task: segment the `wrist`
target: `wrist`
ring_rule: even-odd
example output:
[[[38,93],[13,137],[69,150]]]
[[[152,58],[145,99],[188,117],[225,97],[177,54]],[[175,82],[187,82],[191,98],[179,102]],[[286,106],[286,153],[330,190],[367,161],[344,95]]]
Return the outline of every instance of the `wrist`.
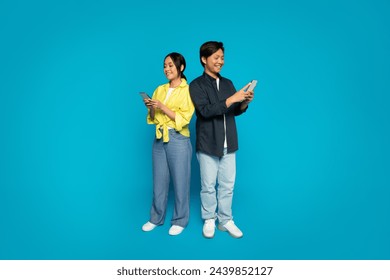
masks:
[[[240,107],[242,108],[240,109],[244,109],[247,108],[249,103],[245,100],[245,101],[242,102]]]
[[[233,95],[226,100],[231,104],[238,102],[237,101],[236,97],[234,96],[236,95]]]

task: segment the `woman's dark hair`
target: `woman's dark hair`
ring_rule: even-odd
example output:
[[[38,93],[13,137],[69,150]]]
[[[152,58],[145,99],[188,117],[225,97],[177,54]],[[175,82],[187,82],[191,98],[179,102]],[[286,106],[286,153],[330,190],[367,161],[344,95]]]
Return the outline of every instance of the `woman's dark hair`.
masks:
[[[205,42],[200,48],[200,61],[203,67],[204,67],[205,64],[203,63],[202,58],[203,57],[207,58],[216,52],[220,49],[224,52],[223,42],[211,41],[207,41],[209,42]]]
[[[165,56],[164,60],[164,62],[166,58],[169,57],[171,58],[178,72],[180,77],[185,79],[186,80],[187,80],[186,75],[185,77],[184,72],[186,67],[186,63],[185,59],[182,54],[175,52],[173,52]],[[181,67],[182,65],[184,66],[183,69],[183,71],[181,71]]]

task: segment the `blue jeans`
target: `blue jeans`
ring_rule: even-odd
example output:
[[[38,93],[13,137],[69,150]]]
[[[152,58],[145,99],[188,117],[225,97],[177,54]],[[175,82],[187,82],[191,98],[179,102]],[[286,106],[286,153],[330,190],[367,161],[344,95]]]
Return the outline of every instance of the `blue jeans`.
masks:
[[[233,219],[232,214],[232,205],[233,191],[235,182],[236,170],[236,157],[235,153],[226,154],[226,148],[222,157],[211,156],[197,151],[197,156],[200,167],[201,183],[201,191],[200,195],[201,199],[201,211],[202,219],[215,219],[217,218],[222,225]],[[216,183],[218,183],[217,190],[216,189]],[[216,214],[217,208],[218,206],[218,211]]]
[[[150,215],[150,222],[156,225],[162,225],[165,219],[170,181],[172,177],[175,198],[174,199],[175,203],[173,216],[171,220],[171,225],[177,225],[185,228],[188,224],[189,216],[190,179],[191,173],[191,168],[192,148],[190,138],[184,136],[172,129],[169,129],[169,142],[164,143],[162,139],[154,139],[152,154],[153,166],[153,200]]]

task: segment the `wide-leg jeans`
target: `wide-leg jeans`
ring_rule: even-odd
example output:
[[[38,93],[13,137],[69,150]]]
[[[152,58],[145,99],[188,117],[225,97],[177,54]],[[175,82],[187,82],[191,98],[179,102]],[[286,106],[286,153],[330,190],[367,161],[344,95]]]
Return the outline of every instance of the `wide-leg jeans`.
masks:
[[[171,225],[177,225],[183,227],[187,226],[189,219],[190,180],[191,174],[191,168],[192,148],[190,138],[182,135],[173,129],[169,129],[169,142],[164,143],[162,139],[155,139],[153,143],[152,157],[153,165],[153,200],[150,215],[150,222],[156,225],[162,225],[165,219],[170,182],[171,178],[174,191],[174,209],[173,216],[171,220]]]

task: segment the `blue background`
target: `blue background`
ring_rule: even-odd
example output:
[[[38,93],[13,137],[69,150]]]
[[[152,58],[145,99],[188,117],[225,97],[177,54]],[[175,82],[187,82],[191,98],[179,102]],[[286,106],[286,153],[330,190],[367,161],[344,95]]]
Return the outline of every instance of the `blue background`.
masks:
[[[388,1],[213,1],[142,1],[135,4],[129,1],[16,1],[2,0],[0,6],[0,130],[0,259],[390,259],[390,153],[389,149],[390,91],[390,5]],[[145,123],[146,111],[137,92],[144,91],[151,93],[158,85],[166,82],[162,67],[164,56],[173,50],[182,53],[187,59],[187,76],[190,81],[203,72],[198,55],[199,45],[208,40],[223,41],[226,49],[223,75],[233,80],[239,89],[252,79],[259,79],[254,100],[246,114],[238,118],[240,149],[237,155],[237,179],[233,208],[234,218],[245,234],[244,238],[237,240],[222,232],[217,232],[213,240],[205,240],[201,234],[202,223],[199,207],[199,169],[194,156],[191,198],[191,222],[180,236],[168,236],[169,222],[173,207],[171,198],[165,225],[147,234],[141,231],[142,224],[148,220],[151,200],[151,145],[155,129]],[[194,133],[195,116],[190,128]]]

